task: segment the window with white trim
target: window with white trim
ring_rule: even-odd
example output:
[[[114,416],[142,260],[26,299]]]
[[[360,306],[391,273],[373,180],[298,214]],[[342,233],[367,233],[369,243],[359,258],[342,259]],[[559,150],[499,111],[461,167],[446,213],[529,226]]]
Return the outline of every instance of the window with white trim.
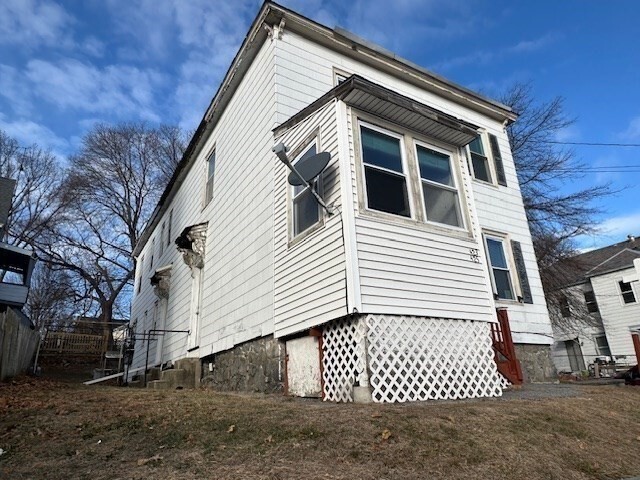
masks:
[[[515,300],[514,288],[508,259],[509,257],[505,246],[506,239],[494,236],[485,236],[485,241],[490,270],[493,289],[496,299]]]
[[[213,185],[215,173],[216,153],[215,148],[209,156],[207,160],[207,177],[205,193],[205,206],[209,204],[213,196]]]
[[[163,256],[162,255],[164,251],[164,242],[166,226],[166,222],[167,221],[163,222],[161,228],[161,232],[159,244],[159,256]]]
[[[492,178],[489,161],[484,144],[482,135],[478,135],[469,145],[469,149],[473,174],[474,178],[485,182],[492,183]]]
[[[167,245],[168,247],[171,243],[171,235],[173,216],[173,210],[172,208],[169,214],[168,224],[167,231],[167,238],[166,236]]]
[[[321,218],[320,206],[308,186],[292,186],[292,209],[293,237],[297,236],[317,224]],[[294,166],[300,161],[317,153],[317,139],[314,138],[312,144],[305,148],[300,156],[293,161]],[[313,187],[316,192],[320,192],[321,186],[321,174],[313,183]]]
[[[421,181],[421,185],[427,221],[458,227],[463,227],[463,221],[454,171],[450,154],[446,152],[422,145],[416,142],[416,150]]]
[[[366,204],[369,209],[407,217],[411,217],[405,169],[403,165],[402,136],[373,126],[360,124],[360,133],[365,186]]]
[[[619,286],[622,298],[625,304],[635,303],[637,302],[635,294],[632,286],[630,282],[619,281]]]

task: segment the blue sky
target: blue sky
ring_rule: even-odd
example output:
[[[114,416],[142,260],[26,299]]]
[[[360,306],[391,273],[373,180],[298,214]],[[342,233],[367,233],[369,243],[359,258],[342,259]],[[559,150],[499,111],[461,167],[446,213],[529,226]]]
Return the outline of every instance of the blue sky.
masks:
[[[174,123],[191,130],[196,126],[262,2],[254,0],[87,0],[83,1],[3,0],[0,4],[0,128],[24,143],[36,142],[64,157],[74,152],[84,132],[95,122],[140,121]],[[329,26],[339,25],[461,84],[493,97],[516,81],[531,82],[536,97],[546,101],[558,95],[565,97],[567,112],[577,123],[562,133],[558,140],[576,142],[640,143],[640,1],[623,0],[614,3],[580,0],[520,2],[497,0],[386,0],[321,1],[281,0],[282,4]],[[586,248],[623,240],[628,233],[640,234],[640,173],[586,174],[577,187],[612,182],[614,188],[627,188],[603,204],[608,213],[599,219],[602,235],[582,240]],[[640,165],[640,148],[574,147],[578,156],[588,165]]]

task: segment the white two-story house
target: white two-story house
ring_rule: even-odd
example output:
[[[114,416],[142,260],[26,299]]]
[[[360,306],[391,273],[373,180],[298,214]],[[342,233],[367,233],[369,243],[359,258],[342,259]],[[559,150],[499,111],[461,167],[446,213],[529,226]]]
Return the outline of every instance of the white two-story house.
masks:
[[[633,340],[640,331],[640,285],[639,281],[640,255],[640,240],[630,235],[627,240],[575,256],[561,266],[565,276],[558,309],[551,314],[557,316],[554,328],[555,343],[552,348],[553,359],[559,372],[574,373],[587,372],[596,361],[602,363],[614,362],[620,369],[637,364],[636,354],[640,352],[640,339]]]
[[[131,320],[139,337],[132,369],[191,357],[202,363],[204,377],[220,388],[278,391],[339,401],[351,401],[355,392],[382,402],[500,395],[506,381],[497,369],[491,331],[497,324],[496,308],[508,315],[515,350],[528,380],[544,380],[550,376],[552,333],[505,127],[517,116],[507,107],[457,85],[341,29],[330,29],[269,1],[260,10],[157,207],[134,254],[138,258]],[[332,159],[313,185],[328,207],[321,207],[309,190],[288,184],[289,170],[273,152],[274,145],[284,144],[293,164],[315,153],[328,152]]]

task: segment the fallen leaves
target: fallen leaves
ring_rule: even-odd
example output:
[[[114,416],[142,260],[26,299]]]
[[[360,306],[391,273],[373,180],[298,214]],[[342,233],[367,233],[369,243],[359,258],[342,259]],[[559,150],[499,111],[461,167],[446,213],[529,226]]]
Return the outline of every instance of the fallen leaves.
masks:
[[[386,440],[385,441],[392,437],[392,433],[388,429],[384,429],[381,434],[381,435],[382,440]]]
[[[227,428],[227,433],[233,433],[235,430],[235,425],[230,425],[228,429]]]

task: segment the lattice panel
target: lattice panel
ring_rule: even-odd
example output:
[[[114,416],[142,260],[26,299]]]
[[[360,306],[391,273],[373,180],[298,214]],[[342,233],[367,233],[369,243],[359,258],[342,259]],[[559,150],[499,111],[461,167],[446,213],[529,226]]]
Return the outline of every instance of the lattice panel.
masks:
[[[437,399],[460,399],[502,395],[502,379],[497,370],[492,347],[489,323],[434,318],[399,316],[369,315],[366,319],[369,362],[371,373],[370,383],[373,389],[372,395],[375,402],[401,402]]]
[[[328,401],[345,402],[353,402],[353,386],[362,374],[366,375],[366,358],[365,335],[366,325],[363,318],[350,319],[344,318],[323,326],[323,366],[324,400]]]

